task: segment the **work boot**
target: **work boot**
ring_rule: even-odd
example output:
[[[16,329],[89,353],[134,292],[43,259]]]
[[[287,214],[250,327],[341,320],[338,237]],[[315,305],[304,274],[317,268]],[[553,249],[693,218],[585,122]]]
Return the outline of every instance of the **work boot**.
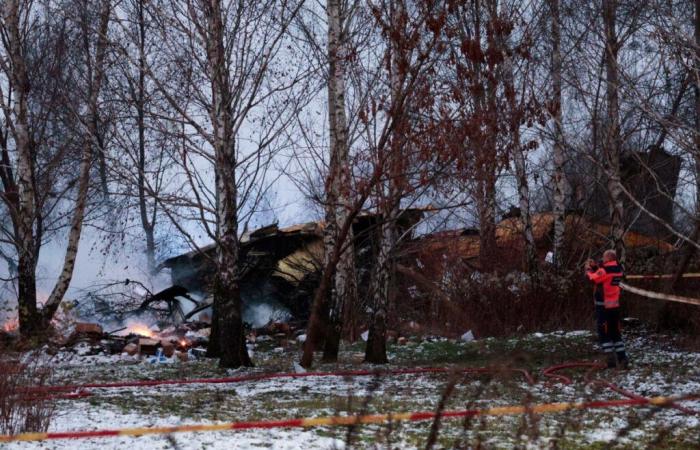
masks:
[[[607,368],[616,368],[617,366],[617,360],[614,354],[609,354],[607,357]]]

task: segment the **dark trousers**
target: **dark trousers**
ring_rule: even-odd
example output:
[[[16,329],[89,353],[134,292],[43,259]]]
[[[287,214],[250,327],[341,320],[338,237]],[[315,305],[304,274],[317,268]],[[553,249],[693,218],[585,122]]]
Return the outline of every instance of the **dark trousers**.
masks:
[[[617,353],[618,359],[626,359],[625,347],[622,340],[620,314],[619,308],[606,308],[602,306],[596,306],[596,318],[598,335],[600,344],[604,353],[608,354]]]

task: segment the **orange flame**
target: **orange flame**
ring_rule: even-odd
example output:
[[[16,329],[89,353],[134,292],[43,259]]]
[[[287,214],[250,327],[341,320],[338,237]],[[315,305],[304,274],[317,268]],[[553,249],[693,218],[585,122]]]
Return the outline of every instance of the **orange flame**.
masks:
[[[125,330],[127,334],[135,334],[151,338],[155,336],[155,333],[145,324],[138,323],[136,324],[132,324]]]
[[[19,323],[17,318],[13,318],[8,320],[4,323],[2,327],[3,331],[8,333],[16,331],[19,327]]]

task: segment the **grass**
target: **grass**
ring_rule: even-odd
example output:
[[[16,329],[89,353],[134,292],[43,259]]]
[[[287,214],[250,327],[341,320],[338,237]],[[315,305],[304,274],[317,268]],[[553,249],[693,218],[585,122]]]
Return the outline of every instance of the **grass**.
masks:
[[[95,409],[106,408],[149,415],[177,416],[186,422],[260,420],[315,416],[435,410],[451,378],[448,374],[406,375],[378,380],[368,377],[352,379],[292,380],[281,379],[228,385],[165,386],[143,390],[125,390],[99,393],[87,400]],[[620,410],[576,411],[561,415],[548,415],[536,418],[514,417],[472,419],[467,427],[461,420],[444,421],[436,448],[451,448],[457,444],[473,446],[480,442],[484,448],[513,447],[532,441],[535,446],[548,447],[555,441],[558,449],[643,448],[696,448],[700,437],[699,427],[676,426],[667,433],[660,432],[664,427],[684,419],[678,412],[664,410],[645,420],[638,419],[649,410]],[[390,367],[445,366],[473,367],[500,366],[527,368],[535,377],[547,366],[567,361],[598,359],[589,333],[549,333],[510,339],[487,339],[465,343],[442,339],[389,346]],[[528,398],[533,402],[570,401],[619,397],[607,391],[585,387],[581,372],[571,374],[577,382],[568,386],[543,382],[540,376],[537,385],[528,386],[520,376],[468,375],[458,380],[453,394],[446,402],[445,409],[481,408],[498,405],[521,404]],[[604,375],[615,383],[644,395],[671,394],[680,387],[700,386],[699,355],[679,353],[661,343],[637,335],[630,343],[636,367],[628,372],[609,372]],[[87,370],[72,368],[62,372],[63,380],[78,383],[89,381],[218,377],[228,375],[210,360],[184,364],[162,365],[135,364],[127,365],[96,365]],[[393,424],[390,430],[387,426],[365,426],[356,428],[352,438],[357,447],[423,447],[430,432],[430,422]],[[275,352],[271,343],[256,347],[256,367],[245,372],[267,372],[290,371],[297,351]],[[363,367],[356,356],[362,349],[361,343],[342,347],[340,363],[319,365],[318,370],[356,369]],[[599,438],[599,434],[614,434],[635,420],[639,422],[628,435],[611,444],[608,438]],[[319,435],[346,439],[346,428],[316,429]]]

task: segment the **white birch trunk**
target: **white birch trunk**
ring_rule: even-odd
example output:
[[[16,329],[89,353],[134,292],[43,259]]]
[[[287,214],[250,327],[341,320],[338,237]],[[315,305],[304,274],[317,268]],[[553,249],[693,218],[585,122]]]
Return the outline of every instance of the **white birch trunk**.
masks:
[[[403,112],[395,110],[390,120],[398,122],[395,126],[391,142],[384,154],[378,154],[378,163],[383,166],[386,179],[379,183],[378,218],[381,222],[377,259],[373,268],[370,290],[371,300],[371,319],[365,353],[365,362],[377,364],[384,364],[388,362],[386,351],[386,341],[387,319],[390,301],[392,280],[394,275],[393,253],[397,242],[397,222],[400,212],[401,189],[398,184],[402,163],[402,136]],[[392,43],[390,76],[392,104],[397,105],[402,89],[402,76],[399,72],[399,49]],[[403,23],[403,3],[393,1],[390,7],[390,13],[394,23]]]
[[[565,160],[563,140],[562,95],[562,66],[560,21],[559,0],[550,0],[550,12],[552,23],[552,63],[553,113],[554,129],[553,156],[554,172],[553,176],[554,186],[553,204],[554,226],[553,249],[555,266],[558,270],[562,267],[565,230],[565,215],[567,182],[564,168]]]
[[[607,129],[604,152],[605,168],[607,179],[607,188],[610,201],[611,236],[612,244],[617,251],[619,260],[624,261],[625,254],[624,241],[624,212],[623,193],[621,187],[620,162],[621,150],[621,143],[619,109],[619,95],[618,91],[619,73],[617,57],[619,49],[619,44],[616,30],[617,0],[603,0],[603,19],[605,34],[605,56],[604,60],[606,75],[607,125]]]
[[[94,77],[91,81],[91,91],[88,105],[89,111],[85,136],[83,136],[83,150],[79,169],[78,188],[77,196],[68,237],[68,241],[62,269],[58,279],[42,311],[43,325],[47,326],[55,313],[71,283],[78,251],[87,202],[90,177],[91,156],[99,145],[98,136],[101,131],[97,127],[99,120],[99,107],[98,102],[105,76],[105,60],[108,42],[107,35],[111,12],[111,0],[103,0],[101,4],[95,59]]]
[[[498,46],[505,56],[503,64],[505,95],[509,105],[509,127],[512,144],[512,153],[516,176],[520,214],[525,253],[525,269],[534,282],[537,276],[537,265],[536,244],[534,239],[530,207],[530,194],[527,174],[526,153],[521,144],[520,127],[520,105],[516,97],[513,62],[512,54],[508,48],[508,44],[502,35],[498,37]]]
[[[17,204],[15,227],[15,245],[18,256],[18,299],[20,332],[25,337],[31,336],[40,329],[36,300],[36,282],[37,244],[34,228],[37,214],[34,175],[33,151],[30,139],[28,116],[28,100],[30,85],[23,52],[23,43],[20,28],[20,14],[24,6],[20,0],[8,0],[3,6],[3,18],[7,35],[6,47],[11,66],[8,76],[13,87],[13,136],[16,150]]]
[[[330,163],[326,189],[326,213],[327,227],[324,239],[326,258],[329,258],[338,238],[338,230],[348,219],[352,201],[351,194],[347,121],[345,109],[345,69],[349,52],[347,38],[344,32],[345,19],[340,0],[329,0],[326,7],[328,20],[328,56],[329,60],[328,89],[330,152]],[[343,250],[337,265],[330,297],[329,312],[329,321],[324,350],[323,359],[327,361],[337,361],[339,342],[343,326],[343,318],[350,316],[346,312],[351,310],[355,303],[357,295],[352,227],[344,242],[340,243]]]

